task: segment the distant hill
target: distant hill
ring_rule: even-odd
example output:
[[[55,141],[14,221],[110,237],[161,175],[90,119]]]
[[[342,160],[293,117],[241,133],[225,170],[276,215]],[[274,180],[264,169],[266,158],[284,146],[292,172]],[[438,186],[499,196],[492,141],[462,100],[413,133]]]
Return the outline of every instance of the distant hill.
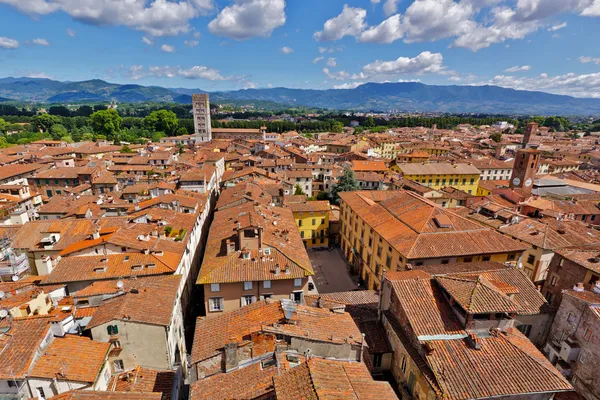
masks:
[[[600,115],[600,99],[581,98],[530,91],[524,91],[491,86],[440,86],[406,82],[402,83],[367,83],[353,89],[343,90],[313,90],[280,88],[235,90],[210,93],[211,102],[241,104],[245,102],[257,104],[279,104],[283,106],[302,106],[344,110],[388,110],[393,108],[403,111],[418,111],[458,113],[569,115]],[[39,78],[11,78],[0,78],[0,98],[21,101],[64,103],[107,101],[128,102],[139,102],[150,101],[189,104],[193,93],[207,93],[199,89],[168,88],[130,84],[123,85],[110,83],[100,80],[93,80],[77,82],[64,82]]]

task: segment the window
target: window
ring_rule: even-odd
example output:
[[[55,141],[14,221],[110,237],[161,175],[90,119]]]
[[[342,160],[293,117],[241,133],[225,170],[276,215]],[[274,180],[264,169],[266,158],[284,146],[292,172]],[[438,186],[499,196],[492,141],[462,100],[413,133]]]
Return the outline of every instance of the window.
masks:
[[[266,255],[270,255],[271,253],[271,249],[269,248],[265,248],[263,251],[264,254]]]
[[[294,287],[301,287],[302,285],[302,278],[298,278],[294,279]]]
[[[535,255],[530,254],[528,257],[527,262],[528,264],[533,265],[535,264]]]
[[[36,387],[37,397],[42,398],[42,399],[46,397],[45,396],[44,392],[43,387]]]
[[[557,282],[557,277],[555,276],[553,276],[551,280],[551,286],[556,286]]]
[[[441,259],[441,264],[449,264],[449,260],[447,259],[443,259],[442,261]]]
[[[119,333],[118,326],[116,325],[108,325],[107,328],[107,333],[110,335],[116,335]]]
[[[590,341],[592,337],[592,333],[591,329],[587,328],[586,329],[584,335],[584,340],[589,341]]]
[[[123,361],[121,360],[113,360],[113,369],[115,373],[118,372],[122,372],[124,369]]]
[[[272,285],[270,280],[267,280],[263,281],[263,288],[265,289],[269,289],[273,286]]]
[[[244,290],[252,290],[252,283],[251,281],[249,282],[244,282]]]
[[[322,218],[321,220],[321,224],[325,224],[325,218]]]
[[[401,363],[401,368],[403,373],[407,372],[406,371],[406,369],[407,363],[406,356],[403,356]]]
[[[255,297],[251,295],[246,295],[241,298],[241,306],[245,306],[250,305],[254,302]]]
[[[313,218],[312,221],[312,225],[316,225],[316,219]]]
[[[389,269],[391,267],[391,263],[392,259],[390,255],[389,254],[386,258],[386,265]]]
[[[382,248],[383,247],[379,246],[377,248],[377,257],[381,257],[382,252]]]
[[[304,238],[304,231],[300,231],[300,234],[301,238]]]
[[[490,261],[491,257],[488,255],[486,255],[482,257],[482,261]]]
[[[552,293],[548,292],[545,297],[546,299],[549,303],[553,301],[552,300],[554,296]]]
[[[211,291],[212,292],[219,292],[220,290],[220,284],[218,283],[214,283],[210,285]]]
[[[561,266],[562,267],[564,263],[564,258],[561,258],[559,262],[559,266]]]
[[[584,352],[580,352],[579,357],[579,362],[583,364],[584,362],[585,364],[585,354]]]
[[[516,328],[527,337],[529,337],[532,327],[532,325],[520,325]]]
[[[464,263],[468,263],[472,262],[472,257],[465,257],[463,260]]]
[[[210,312],[214,312],[223,311],[224,308],[223,299],[222,297],[212,297],[214,298],[209,298],[209,310]]]
[[[302,227],[302,220],[298,220],[298,226],[301,227]]]
[[[417,262],[414,264],[417,266],[422,266],[423,264],[423,262],[421,261]]]
[[[373,366],[376,368],[380,368],[382,363],[382,354],[374,354],[373,357]]]

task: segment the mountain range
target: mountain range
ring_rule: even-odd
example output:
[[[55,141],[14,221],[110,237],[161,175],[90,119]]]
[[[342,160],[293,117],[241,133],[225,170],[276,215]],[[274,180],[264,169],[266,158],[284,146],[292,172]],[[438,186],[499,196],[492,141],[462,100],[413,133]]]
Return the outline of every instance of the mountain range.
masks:
[[[270,102],[279,104],[283,107],[300,106],[342,110],[372,110],[383,111],[393,109],[400,111],[423,112],[559,115],[600,115],[600,99],[582,98],[531,91],[517,90],[493,86],[428,85],[415,82],[395,83],[367,83],[352,89],[329,89],[325,90],[281,88],[249,89],[230,91],[210,92],[211,103],[237,103]],[[115,84],[100,80],[93,80],[77,82],[64,82],[42,78],[0,78],[0,101],[20,101],[47,103],[118,102],[171,102],[191,104],[191,93],[207,93],[199,89],[169,88],[131,84]]]

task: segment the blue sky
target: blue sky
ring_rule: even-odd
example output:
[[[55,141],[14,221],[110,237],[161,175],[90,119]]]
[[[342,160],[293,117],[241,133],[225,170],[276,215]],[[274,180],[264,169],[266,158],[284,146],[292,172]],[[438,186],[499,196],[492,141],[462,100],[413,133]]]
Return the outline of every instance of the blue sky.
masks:
[[[430,84],[492,84],[520,89],[539,90],[582,97],[600,97],[600,0],[187,0],[0,0],[0,76],[35,76],[66,80],[104,79],[112,82],[221,90],[256,87],[349,88],[365,82],[416,80]]]

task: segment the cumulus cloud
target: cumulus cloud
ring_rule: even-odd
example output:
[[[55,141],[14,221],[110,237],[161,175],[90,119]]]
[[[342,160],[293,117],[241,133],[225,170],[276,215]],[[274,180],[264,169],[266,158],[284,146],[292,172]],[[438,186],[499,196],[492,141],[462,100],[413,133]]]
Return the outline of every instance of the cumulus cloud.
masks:
[[[313,59],[312,63],[315,64],[319,62],[325,58],[322,56],[318,56],[320,57],[315,57],[317,58]]]
[[[199,41],[197,40],[185,40],[184,43],[185,46],[193,48],[199,45]]]
[[[519,77],[503,75],[499,75],[486,82],[481,82],[481,84],[486,84],[499,86],[523,90],[533,90],[579,97],[591,97],[600,98],[600,73],[578,75],[574,73],[569,73],[562,75],[552,76],[544,73],[534,77]]]
[[[396,13],[397,12],[398,4],[401,0],[387,0],[384,5],[383,9],[386,16],[389,16]]]
[[[401,24],[401,15],[397,14],[385,20],[380,24],[363,31],[357,39],[361,42],[384,43],[391,43],[403,37],[405,32],[405,27]]]
[[[504,72],[516,72],[527,71],[531,70],[532,67],[529,65],[524,65],[522,66],[515,66],[505,69]]]
[[[345,90],[349,89],[353,89],[363,84],[365,82],[353,82],[349,83],[346,83],[338,85],[334,85],[333,88],[336,89],[345,89]]]
[[[11,38],[5,37],[0,36],[0,48],[7,49],[15,49],[19,47],[19,42],[16,40]]]
[[[564,28],[568,26],[567,22],[563,22],[563,23],[553,25],[548,28],[548,31],[556,31]]]
[[[43,38],[35,38],[37,39],[33,39],[31,43],[35,45],[46,46],[50,46],[50,44],[48,40]]]
[[[95,25],[123,25],[155,36],[174,35],[190,31],[189,21],[201,15],[205,15],[214,8],[213,0],[191,0],[175,2],[166,0],[134,0],[130,1],[102,0],[0,0],[0,4],[7,4],[26,14],[34,16],[44,15],[60,11],[64,12],[76,20],[85,23]]]
[[[141,40],[142,40],[142,42],[150,46],[153,46],[154,42],[153,40],[145,36],[143,36]]]
[[[352,76],[351,75],[345,71],[341,71],[335,72],[332,71],[328,68],[326,67],[321,70],[328,79],[340,80],[344,80],[348,79]]]
[[[313,36],[315,40],[322,42],[323,41],[339,40],[345,36],[358,36],[366,27],[365,19],[366,17],[366,10],[359,8],[355,8],[344,5],[342,12],[337,16],[326,21],[322,31],[315,32]]]
[[[329,67],[333,67],[332,68],[337,66],[337,62],[336,58],[331,57],[326,61],[326,65]]]
[[[288,54],[293,53],[294,50],[290,47],[285,46],[281,47],[280,52],[283,54]]]
[[[41,72],[39,73],[28,73],[23,76],[30,78],[45,79],[55,79],[54,77],[45,73]]]
[[[216,35],[228,37],[238,40],[242,40],[254,37],[269,37],[274,29],[284,25],[286,21],[285,6],[285,0],[235,0],[234,4],[226,7],[209,23],[208,28],[211,33]]]
[[[579,63],[593,63],[599,65],[600,65],[600,58],[596,58],[587,56],[582,56],[577,59],[581,62]]]
[[[67,28],[66,31],[68,36],[73,37],[76,35],[76,32],[73,30],[69,28]]]
[[[443,56],[439,53],[432,53],[428,51],[424,51],[415,57],[411,58],[407,57],[400,57],[395,60],[389,61],[384,61],[378,60],[368,64],[363,67],[360,74],[354,78],[365,79],[389,76],[394,76],[406,74],[418,74],[416,75],[431,73],[447,73],[446,68],[443,64]]]
[[[171,78],[180,77],[188,79],[203,79],[211,81],[218,81],[233,80],[237,78],[233,77],[228,77],[224,76],[216,69],[200,65],[189,68],[182,68],[178,66],[148,66],[147,68],[142,65],[132,65],[128,71],[128,76],[130,79],[137,80],[148,77],[167,78]]]
[[[161,51],[168,53],[172,53],[175,52],[175,47],[171,45],[163,44],[161,47]]]

